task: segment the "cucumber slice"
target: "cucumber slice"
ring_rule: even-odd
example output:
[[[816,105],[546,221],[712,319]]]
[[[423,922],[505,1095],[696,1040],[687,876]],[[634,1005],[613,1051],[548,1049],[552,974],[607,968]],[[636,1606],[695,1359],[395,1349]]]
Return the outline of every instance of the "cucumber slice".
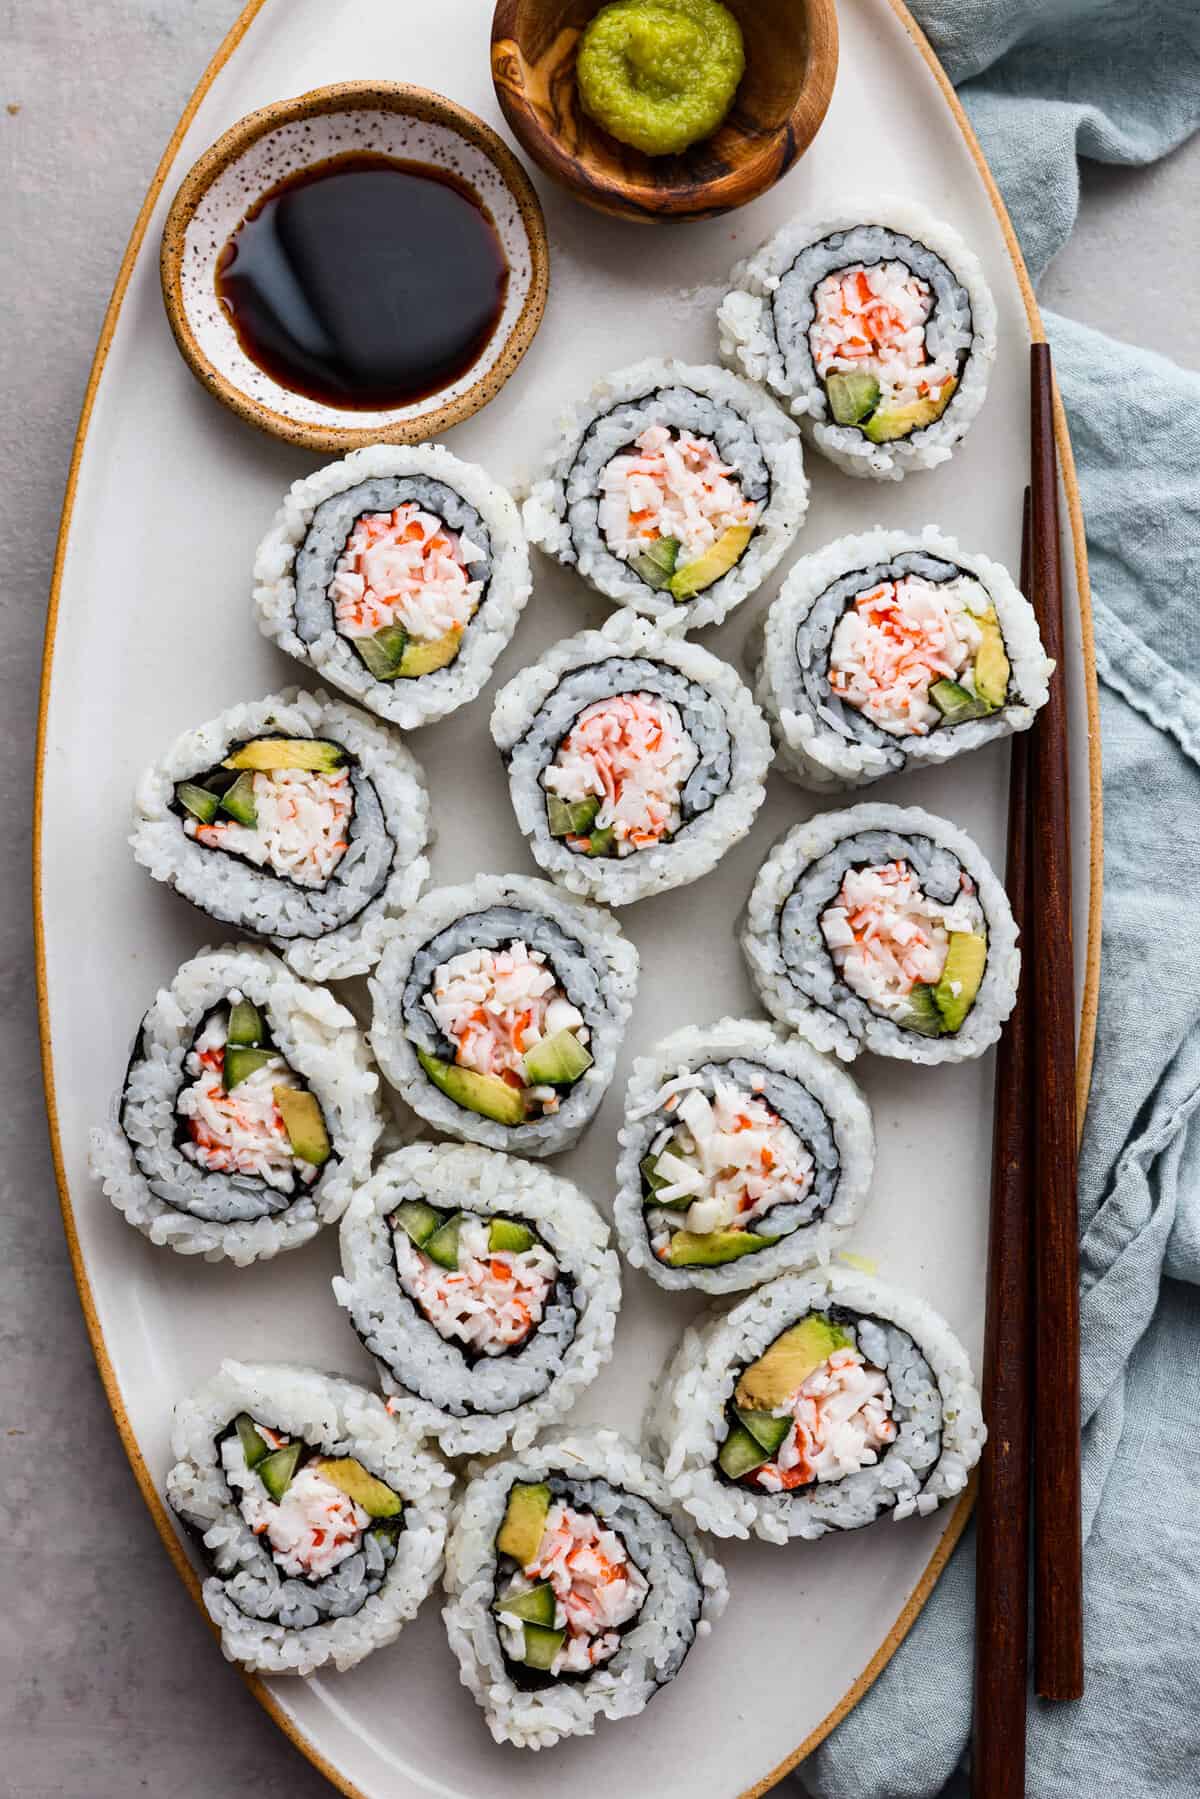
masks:
[[[424,1253],[438,1265],[452,1271],[458,1269],[459,1237],[461,1218],[457,1214],[447,1219],[427,1240],[423,1246]]]
[[[548,1582],[543,1582],[526,1591],[508,1596],[502,1596],[493,1603],[492,1611],[544,1628],[553,1629],[556,1613],[556,1600],[552,1585]]]
[[[249,1414],[243,1413],[236,1418],[236,1429],[243,1452],[247,1468],[253,1470],[269,1455],[269,1446],[260,1433]]]
[[[600,809],[600,800],[593,796],[578,802],[568,802],[555,795],[548,795],[547,800],[547,811],[550,834],[557,838],[587,834]]]
[[[219,799],[219,808],[239,823],[250,828],[257,826],[257,816],[252,773],[247,771],[240,774],[233,784]]]
[[[833,372],[826,379],[826,393],[834,422],[843,425],[858,425],[873,413],[880,400],[880,384],[875,376],[867,373]]]
[[[200,822],[206,824],[211,823],[215,816],[219,806],[219,795],[191,782],[180,782],[175,789],[176,799],[183,808]]]
[[[521,1253],[531,1248],[535,1240],[533,1232],[524,1224],[505,1218],[493,1218],[489,1228],[489,1249],[491,1253]]]
[[[676,568],[680,546],[679,540],[669,537],[656,540],[630,559],[629,566],[649,586],[656,591],[667,587]]]
[[[652,1156],[648,1156],[639,1164],[645,1187],[645,1204],[649,1206],[654,1205],[670,1210],[686,1210],[693,1202],[692,1196],[685,1196],[669,1201],[664,1201],[658,1197],[661,1189],[669,1185],[669,1181],[658,1173],[658,1159]]]
[[[788,1416],[778,1416],[768,1411],[746,1410],[735,1408],[739,1423],[750,1434],[766,1453],[768,1457],[773,1457],[788,1435],[793,1420]]]
[[[227,1045],[224,1056],[223,1079],[226,1091],[231,1092],[244,1081],[272,1060],[272,1052],[261,1048]]]
[[[382,629],[370,637],[349,639],[352,646],[373,677],[378,680],[394,679],[402,662],[409,636],[402,626],[394,625]]]
[[[565,1630],[546,1629],[527,1622],[524,1626],[524,1650],[523,1661],[526,1666],[541,1671],[549,1672],[565,1638]]]
[[[252,1046],[261,1044],[264,1036],[264,1027],[261,1015],[253,1004],[244,999],[231,1006],[227,1031],[227,1044],[235,1046]]]
[[[258,1465],[257,1471],[270,1497],[278,1503],[283,1498],[295,1475],[303,1447],[303,1443],[296,1441],[269,1453]]]
[[[719,1467],[732,1480],[737,1480],[765,1463],[770,1458],[762,1446],[742,1424],[734,1424],[721,1446],[718,1457]]]
[[[933,986],[918,984],[913,987],[908,996],[906,1009],[897,1016],[897,1021],[903,1028],[924,1036],[933,1037],[940,1035],[943,1029],[943,1018],[935,1002]]]
[[[525,1075],[530,1085],[568,1085],[579,1079],[593,1063],[592,1056],[573,1031],[565,1029],[539,1041],[524,1056]]]
[[[402,1228],[417,1248],[423,1249],[428,1241],[447,1220],[447,1215],[421,1201],[405,1201],[399,1203],[393,1215],[393,1221]]]
[[[592,832],[589,839],[586,854],[592,858],[609,855],[612,851],[615,839],[615,830],[611,827],[607,827],[599,831]]]
[[[944,717],[948,724],[955,724],[985,716],[992,709],[955,681],[944,678],[932,684],[929,689],[929,697]]]

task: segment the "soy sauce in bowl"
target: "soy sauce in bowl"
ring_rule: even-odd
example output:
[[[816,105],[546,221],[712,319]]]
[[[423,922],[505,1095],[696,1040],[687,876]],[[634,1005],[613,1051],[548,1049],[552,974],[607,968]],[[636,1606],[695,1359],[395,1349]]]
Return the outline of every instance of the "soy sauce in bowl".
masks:
[[[246,355],[282,386],[332,407],[385,412],[425,399],[457,382],[475,364],[501,321],[509,278],[507,258],[492,217],[470,185],[442,167],[371,153],[348,153],[309,165],[268,190],[253,206],[219,254],[215,276],[217,292]]]

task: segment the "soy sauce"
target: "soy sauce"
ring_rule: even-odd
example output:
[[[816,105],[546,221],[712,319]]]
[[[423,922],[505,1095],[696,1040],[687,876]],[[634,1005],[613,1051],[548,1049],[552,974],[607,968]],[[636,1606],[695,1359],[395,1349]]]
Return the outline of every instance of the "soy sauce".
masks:
[[[216,288],[247,356],[282,386],[329,405],[347,409],[390,410],[425,398],[454,383],[475,364],[495,330],[503,310],[509,274],[505,253],[492,218],[470,186],[439,166],[353,152],[311,165],[272,188],[251,208],[217,259]]]

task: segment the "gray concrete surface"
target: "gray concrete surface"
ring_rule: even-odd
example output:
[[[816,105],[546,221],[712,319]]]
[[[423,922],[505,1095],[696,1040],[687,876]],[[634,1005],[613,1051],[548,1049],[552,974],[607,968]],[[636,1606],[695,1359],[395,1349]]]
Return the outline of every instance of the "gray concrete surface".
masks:
[[[17,1799],[122,1799],[145,1790],[183,1799],[322,1799],[329,1787],[285,1741],[192,1627],[191,1602],[169,1568],[121,1452],[86,1342],[61,1230],[45,1133],[38,1068],[28,884],[34,730],[44,610],[63,483],[96,335],[127,235],[160,152],[207,59],[239,8],[233,0],[0,0],[0,649],[5,680],[0,715],[0,791],[7,827],[0,905],[0,1356],[0,1794]],[[1081,228],[1043,283],[1046,302],[1111,332],[1200,367],[1200,312],[1186,301],[1200,286],[1194,200],[1200,175],[1200,139],[1152,172],[1087,171]]]

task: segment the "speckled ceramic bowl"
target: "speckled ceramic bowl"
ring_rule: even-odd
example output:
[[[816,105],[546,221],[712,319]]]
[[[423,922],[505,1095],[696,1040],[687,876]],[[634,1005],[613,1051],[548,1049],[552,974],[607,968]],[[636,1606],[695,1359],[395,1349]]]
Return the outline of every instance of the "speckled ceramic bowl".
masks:
[[[248,114],[211,146],[186,177],[173,201],[164,230],[160,264],[166,310],[177,344],[194,373],[219,399],[252,424],[305,448],[341,452],[367,443],[423,441],[462,421],[493,398],[518,365],[540,325],[548,290],[549,256],[544,221],[535,192],[516,159],[492,130],[471,112],[434,92],[397,83],[347,83],[308,92]],[[246,355],[215,289],[216,264],[221,251],[252,205],[277,183],[318,161],[350,152],[368,152],[444,166],[470,185],[491,215],[504,247],[510,270],[505,305],[496,330],[475,363],[453,383],[418,401],[385,412],[335,407],[282,386]]]

